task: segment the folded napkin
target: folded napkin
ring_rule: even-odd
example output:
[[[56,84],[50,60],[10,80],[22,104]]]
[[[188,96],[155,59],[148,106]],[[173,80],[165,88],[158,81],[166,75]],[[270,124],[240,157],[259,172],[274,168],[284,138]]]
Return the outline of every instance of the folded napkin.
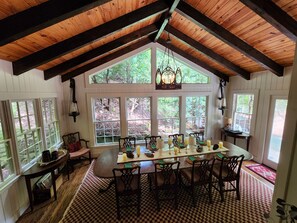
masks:
[[[126,168],[132,168],[132,163],[125,163],[124,166]]]
[[[132,148],[129,146],[127,146],[126,149],[127,152],[132,151]]]
[[[156,149],[156,145],[151,145],[152,150],[153,149]]]
[[[195,161],[197,159],[193,156],[189,156],[188,159],[192,161]]]
[[[219,153],[217,153],[217,156],[222,159],[224,156],[223,154]]]
[[[164,164],[165,163],[164,160],[158,160],[157,162],[160,164]]]

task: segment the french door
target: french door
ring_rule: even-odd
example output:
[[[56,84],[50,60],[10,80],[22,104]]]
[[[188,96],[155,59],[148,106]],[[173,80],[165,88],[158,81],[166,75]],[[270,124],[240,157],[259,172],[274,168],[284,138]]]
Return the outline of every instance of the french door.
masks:
[[[263,163],[268,166],[276,170],[279,159],[282,140],[284,126],[287,106],[287,99],[286,97],[278,96],[272,96],[271,102],[270,105],[270,110],[268,120],[267,132],[266,136],[265,145],[265,149]]]

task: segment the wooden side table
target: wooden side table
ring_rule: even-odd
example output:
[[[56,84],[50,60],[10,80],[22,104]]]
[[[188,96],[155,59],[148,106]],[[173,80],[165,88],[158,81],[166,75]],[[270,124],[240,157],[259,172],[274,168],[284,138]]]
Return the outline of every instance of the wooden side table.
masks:
[[[31,179],[37,177],[45,175],[48,173],[51,173],[52,182],[54,193],[55,200],[57,199],[56,186],[56,176],[54,171],[61,166],[66,164],[67,165],[67,161],[69,157],[68,153],[55,162],[52,163],[45,166],[41,166],[39,165],[41,164],[37,163],[27,170],[21,175],[25,177],[25,178],[30,204],[31,211],[33,211],[33,198],[31,184]],[[68,166],[67,168],[68,178],[69,180],[69,173]]]
[[[245,139],[246,141],[246,148],[248,152],[249,150],[249,146],[251,135],[244,133],[239,134],[233,133],[229,131],[224,129],[223,127],[221,130],[221,140],[227,141],[226,140],[227,136],[233,138],[233,142],[236,146],[236,140],[237,138],[241,139]]]

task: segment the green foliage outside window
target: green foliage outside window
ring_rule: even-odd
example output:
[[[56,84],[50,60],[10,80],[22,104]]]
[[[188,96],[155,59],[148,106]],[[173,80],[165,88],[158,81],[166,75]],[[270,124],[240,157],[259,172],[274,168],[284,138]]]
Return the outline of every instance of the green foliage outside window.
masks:
[[[199,97],[186,97],[186,131],[189,133],[202,130],[203,129],[205,129],[206,121],[206,100],[207,100],[206,96],[201,96]]]
[[[115,84],[123,83],[128,84],[140,84],[151,83],[151,50],[149,49],[125,60],[124,60],[117,64],[111,67],[99,72],[89,76],[89,84],[100,84],[104,83]]]
[[[182,72],[182,83],[193,84],[208,84],[209,82],[209,77],[190,67],[190,66],[179,60],[175,57],[175,62],[178,67],[180,67],[180,68]],[[164,52],[160,50],[157,50],[157,67],[160,67],[162,63],[164,56]],[[175,64],[174,63],[171,57],[169,61],[169,63],[170,65]],[[163,61],[166,62],[165,66],[167,63],[167,61]]]

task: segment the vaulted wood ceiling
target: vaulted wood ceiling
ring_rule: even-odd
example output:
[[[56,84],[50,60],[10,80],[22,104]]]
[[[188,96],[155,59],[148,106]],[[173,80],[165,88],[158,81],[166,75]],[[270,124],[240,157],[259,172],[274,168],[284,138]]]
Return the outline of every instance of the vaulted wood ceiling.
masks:
[[[269,70],[278,76],[282,76],[284,67],[292,65],[294,56],[295,42],[297,38],[297,0],[163,0],[62,0],[0,0],[0,58],[12,62],[14,75],[19,75],[31,69],[36,68],[44,71],[45,81],[60,74],[62,81],[66,81],[89,70],[151,42],[156,42],[169,47],[175,52],[224,79],[228,80],[230,76],[238,75],[248,80],[251,72]],[[172,40],[169,46],[166,41],[168,31]]]

